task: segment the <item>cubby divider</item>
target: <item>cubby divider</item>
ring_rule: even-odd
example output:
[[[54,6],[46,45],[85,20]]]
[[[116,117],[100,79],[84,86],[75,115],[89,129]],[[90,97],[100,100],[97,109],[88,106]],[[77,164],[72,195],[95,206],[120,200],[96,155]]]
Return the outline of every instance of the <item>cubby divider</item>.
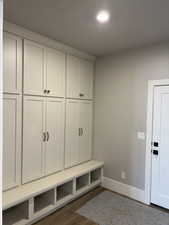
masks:
[[[4,211],[3,212],[3,225],[22,225],[26,224],[29,218],[29,205],[28,201],[26,201],[24,202],[19,204],[8,209]]]
[[[85,174],[81,176],[76,178],[76,191],[79,191],[84,188],[88,186],[89,184],[89,173]]]

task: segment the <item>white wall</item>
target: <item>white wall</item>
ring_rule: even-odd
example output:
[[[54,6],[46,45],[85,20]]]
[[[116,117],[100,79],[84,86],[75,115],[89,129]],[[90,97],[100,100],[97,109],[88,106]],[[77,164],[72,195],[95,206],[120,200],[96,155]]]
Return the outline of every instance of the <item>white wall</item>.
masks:
[[[95,130],[94,137],[94,157],[99,160],[104,160],[105,164],[105,176],[113,179],[139,188],[144,190],[145,168],[145,141],[139,140],[137,138],[137,131],[141,131],[146,132],[146,112],[148,80],[161,79],[169,78],[169,44],[162,44],[164,45],[153,46],[146,48],[139,49],[117,54],[111,56],[101,57],[97,59],[96,64],[95,91],[95,119],[94,126]],[[121,179],[121,171],[126,171],[126,180]]]
[[[3,2],[4,1],[0,0],[0,224],[2,224],[2,214],[1,216],[2,208],[2,32],[3,28],[2,30],[3,20]]]

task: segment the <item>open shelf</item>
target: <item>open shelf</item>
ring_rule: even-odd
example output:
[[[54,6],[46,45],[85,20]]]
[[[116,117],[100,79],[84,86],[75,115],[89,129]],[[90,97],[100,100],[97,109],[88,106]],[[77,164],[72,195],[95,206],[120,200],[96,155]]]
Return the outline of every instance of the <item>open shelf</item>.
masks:
[[[29,216],[29,212],[28,201],[27,201],[25,202],[24,202],[15,206],[4,211],[3,212],[3,225],[19,225],[26,224],[27,220],[28,222]]]
[[[51,190],[50,190],[35,197],[34,200],[34,213],[38,213],[43,210],[52,207],[50,206],[54,206],[55,192],[55,190],[53,189]]]
[[[67,197],[73,194],[73,180],[70,181],[65,183],[61,185],[56,188],[57,192],[57,201],[59,201],[66,198]]]
[[[76,191],[78,191],[82,189],[83,188],[87,187],[89,184],[89,174],[88,173],[86,174],[76,178]]]
[[[90,176],[90,182],[91,184],[95,182],[100,180],[101,178],[101,168],[98,168],[98,169],[91,171]]]

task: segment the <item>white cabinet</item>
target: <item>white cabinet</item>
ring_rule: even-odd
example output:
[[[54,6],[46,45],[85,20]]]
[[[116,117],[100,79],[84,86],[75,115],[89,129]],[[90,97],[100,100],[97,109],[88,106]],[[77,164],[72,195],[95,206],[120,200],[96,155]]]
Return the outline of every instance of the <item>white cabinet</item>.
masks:
[[[47,98],[46,105],[46,132],[47,136],[45,156],[45,175],[50,174],[58,171],[63,169],[64,165],[64,132],[65,122],[64,124],[65,116],[65,102],[63,99],[51,98]]]
[[[3,81],[3,89],[5,93],[12,93],[17,94],[21,93],[22,89],[22,42],[21,38],[17,37],[17,36],[6,33],[4,33],[4,38],[3,47],[4,45],[3,52],[3,68],[4,72]]]
[[[41,177],[58,171],[63,169],[64,151],[64,116],[65,118],[64,110],[65,104],[63,99],[51,98],[38,97],[32,96],[25,96],[24,99],[23,127],[23,163],[22,182],[25,183],[37,179]]]
[[[45,86],[45,48],[42,46],[30,41],[24,40],[24,94],[37,95],[42,95],[44,94]]]
[[[22,183],[25,183],[36,179],[43,176],[44,172],[44,159],[45,137],[45,113],[44,115],[45,109],[45,99],[42,97],[26,96],[24,97],[23,114],[23,156],[22,177]]]
[[[70,98],[90,99],[94,98],[93,97],[93,72],[94,74],[93,67],[93,62],[87,61],[88,60],[78,58],[74,56],[68,55],[67,58],[67,97]]]
[[[79,102],[76,100],[67,100],[66,109],[66,134],[65,153],[65,167],[67,168],[72,166],[78,164],[79,160],[79,133],[80,129],[79,124]]]
[[[66,133],[65,154],[65,167],[67,168],[73,166],[91,159],[91,153],[92,125],[92,103],[91,101],[71,100],[67,100],[66,111]]]
[[[48,96],[55,96],[64,97],[65,95],[65,54],[59,51],[54,50],[50,49],[47,49],[46,54],[46,89],[48,93]]]
[[[64,97],[65,95],[65,54],[59,51],[47,48],[43,46],[30,41],[24,40],[24,94],[45,96]]]
[[[3,189],[6,190],[15,187],[20,184],[21,166],[21,107],[21,97],[18,95],[5,94],[3,98]]]
[[[79,147],[79,159],[80,163],[83,162],[87,161],[91,159],[91,155],[92,139],[92,109],[93,105],[92,102],[86,101],[81,101],[79,104],[79,126],[81,129],[80,137],[79,138],[80,142]]]

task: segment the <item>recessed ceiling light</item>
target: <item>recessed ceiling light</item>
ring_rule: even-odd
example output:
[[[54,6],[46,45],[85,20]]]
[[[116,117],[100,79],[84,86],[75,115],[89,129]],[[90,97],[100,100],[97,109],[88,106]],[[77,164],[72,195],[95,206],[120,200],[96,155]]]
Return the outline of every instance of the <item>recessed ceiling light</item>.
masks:
[[[99,21],[97,22],[104,23],[108,22],[108,21],[110,17],[110,14],[107,12],[109,11],[103,10],[99,12],[98,13],[96,17],[96,19]]]

